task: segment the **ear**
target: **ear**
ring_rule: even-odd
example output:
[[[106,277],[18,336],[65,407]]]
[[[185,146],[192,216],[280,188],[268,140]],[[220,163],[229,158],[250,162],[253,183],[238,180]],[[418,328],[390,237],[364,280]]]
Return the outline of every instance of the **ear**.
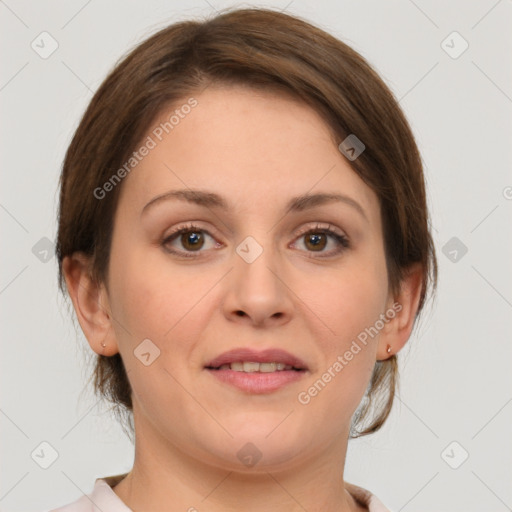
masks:
[[[408,340],[412,332],[422,290],[423,268],[420,263],[415,263],[409,267],[402,281],[399,296],[393,297],[388,306],[386,315],[390,320],[385,325],[380,333],[377,354],[377,360],[383,360],[387,359],[401,350]],[[387,351],[389,345],[391,349],[389,353]]]
[[[63,258],[62,268],[68,291],[81,327],[91,347],[96,353],[107,356],[111,356],[117,353],[118,349],[106,288],[102,283],[98,283],[92,278],[90,270],[90,258],[82,253],[78,252]]]

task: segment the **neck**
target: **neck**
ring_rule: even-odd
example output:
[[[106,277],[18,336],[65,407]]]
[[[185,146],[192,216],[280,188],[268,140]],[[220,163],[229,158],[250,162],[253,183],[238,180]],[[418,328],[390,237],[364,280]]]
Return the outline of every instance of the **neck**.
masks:
[[[144,436],[136,435],[141,431],[136,424],[135,458],[132,471],[113,490],[133,512],[166,510],[171,511],[198,511],[206,509],[210,512],[244,511],[251,512],[297,511],[348,512],[368,510],[362,505],[357,503],[344,487],[343,472],[348,439],[327,447],[324,452],[291,465],[276,467],[255,467],[244,472],[234,470],[228,466],[213,465],[183,452],[178,447],[171,444],[148,425],[144,425]]]

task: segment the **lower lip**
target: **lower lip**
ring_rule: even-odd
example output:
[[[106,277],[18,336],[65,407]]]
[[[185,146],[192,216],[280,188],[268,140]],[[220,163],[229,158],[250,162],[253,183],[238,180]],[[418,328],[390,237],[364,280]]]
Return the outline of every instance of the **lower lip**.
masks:
[[[257,394],[269,393],[277,390],[293,382],[300,380],[306,372],[304,371],[285,370],[265,373],[263,372],[242,372],[230,370],[215,370],[207,369],[208,372],[216,378],[224,382],[234,386],[245,392]]]

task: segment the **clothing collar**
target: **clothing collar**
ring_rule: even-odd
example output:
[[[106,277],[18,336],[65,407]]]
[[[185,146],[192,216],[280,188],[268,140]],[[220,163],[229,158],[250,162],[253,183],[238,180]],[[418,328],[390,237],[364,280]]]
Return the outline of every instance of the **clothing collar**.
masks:
[[[101,511],[116,512],[132,512],[122,500],[114,492],[113,488],[129,474],[127,473],[111,476],[101,477],[96,479],[93,491],[89,496],[94,505]],[[361,487],[345,482],[345,488],[358,503],[367,507],[370,512],[391,512],[377,497],[369,491]]]

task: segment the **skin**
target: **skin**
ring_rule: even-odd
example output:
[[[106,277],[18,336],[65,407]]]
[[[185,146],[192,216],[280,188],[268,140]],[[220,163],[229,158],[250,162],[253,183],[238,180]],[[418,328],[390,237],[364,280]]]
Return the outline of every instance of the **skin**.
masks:
[[[195,96],[199,103],[124,179],[114,225],[108,283],[94,283],[89,276],[86,257],[78,253],[63,260],[67,286],[81,326],[93,351],[108,356],[121,352],[132,388],[136,435],[134,468],[113,490],[133,511],[151,510],[266,511],[282,510],[341,511],[368,510],[348,493],[343,478],[350,421],[363,396],[376,361],[388,358],[387,344],[395,354],[405,345],[411,333],[421,290],[421,267],[412,267],[399,296],[389,295],[378,197],[352,170],[320,116],[312,108],[276,93],[251,91],[245,87],[210,87]],[[203,368],[207,362],[222,353],[236,347],[281,348],[305,360],[309,369],[302,379],[267,395],[248,394],[217,380]],[[402,308],[306,406],[298,402],[298,394],[311,386],[348,349],[359,333],[376,322],[398,300]],[[141,214],[143,207],[154,197],[174,189],[201,189],[222,195],[232,207],[227,211],[175,200],[164,201]],[[348,204],[330,203],[300,212],[284,213],[285,203],[295,195],[320,192],[345,194],[362,205],[366,218]],[[162,244],[172,231],[192,221],[207,232],[199,252],[182,235],[166,245],[178,251],[193,253],[191,259],[170,254]],[[317,250],[300,231],[314,228],[329,225],[349,239],[350,248],[342,248],[332,236],[323,237],[321,248]],[[147,337],[160,349],[160,356],[147,367],[133,354],[136,347]],[[247,236],[253,237],[264,250],[254,262],[248,264],[235,250]],[[237,452],[250,441],[263,456],[251,469],[238,460]],[[169,117],[170,108],[153,126]]]

